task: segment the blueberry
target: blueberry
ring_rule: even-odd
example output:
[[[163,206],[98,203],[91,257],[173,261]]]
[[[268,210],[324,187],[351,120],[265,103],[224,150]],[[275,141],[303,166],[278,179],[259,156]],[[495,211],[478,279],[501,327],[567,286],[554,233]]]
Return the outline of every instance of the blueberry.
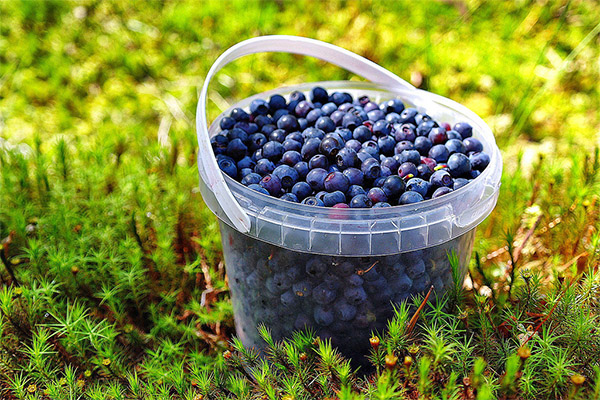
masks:
[[[455,153],[450,156],[447,163],[451,175],[455,177],[459,177],[468,174],[471,170],[471,164],[469,159],[466,155],[459,153]]]
[[[213,136],[210,140],[211,146],[215,155],[222,154],[226,153],[229,140],[225,135],[220,134]]]
[[[395,140],[399,142],[402,141],[415,141],[416,137],[416,133],[414,124],[409,123],[402,124],[396,124],[394,127],[394,134]]]
[[[306,181],[311,187],[315,191],[319,191],[324,189],[325,178],[328,174],[326,170],[321,168],[316,168],[309,171],[306,177]]]
[[[464,178],[457,178],[454,180],[454,184],[453,186],[454,190],[457,190],[462,187],[469,183],[469,180]]]
[[[280,95],[276,94],[276,95],[271,96],[269,100],[269,107],[272,113],[273,111],[280,109],[284,109],[286,106],[286,101],[284,97]]]
[[[362,120],[359,116],[352,113],[347,113],[343,116],[341,126],[342,126],[347,129],[354,130],[356,127],[361,125],[363,121]]]
[[[432,173],[435,169],[437,165],[437,163],[434,159],[426,157],[423,157],[421,160],[421,164],[426,164],[431,170]]]
[[[273,131],[277,129],[277,127],[273,124],[265,124],[261,129],[261,133],[262,133],[265,135],[270,135]]]
[[[305,118],[310,111],[314,109],[313,105],[309,102],[305,100],[301,100],[296,106],[294,110],[295,113],[297,117]]]
[[[244,131],[249,135],[258,132],[259,128],[257,124],[256,124],[252,122],[241,121],[243,122],[238,122],[234,125],[234,129],[238,128]]]
[[[381,154],[383,154],[387,156],[392,156],[394,153],[395,145],[396,147],[396,142],[393,137],[388,135],[389,136],[384,136],[379,138],[377,142],[379,149]]]
[[[296,196],[299,201],[303,200],[307,197],[312,193],[312,189],[308,183],[304,182],[298,182],[292,187],[291,192]]]
[[[387,157],[382,160],[380,164],[382,168],[387,168],[391,171],[397,171],[400,165],[398,161],[393,157]]]
[[[343,140],[332,135],[327,135],[320,143],[319,151],[330,159],[334,159],[337,154],[344,146]]]
[[[247,187],[249,188],[264,194],[267,195],[269,195],[269,192],[261,186],[258,184],[251,184]]]
[[[429,190],[430,186],[429,182],[426,181],[420,178],[410,178],[406,184],[406,190],[409,191],[413,191],[418,192],[424,199],[427,194]]]
[[[373,140],[369,140],[365,142],[362,145],[361,151],[363,151],[368,152],[371,156],[375,158],[379,158],[379,148],[378,144],[374,141]]]
[[[292,283],[288,276],[284,273],[280,272],[281,273],[276,273],[272,276],[267,278],[265,285],[268,291],[274,294],[280,294],[290,288]]]
[[[292,289],[295,295],[299,297],[308,297],[311,295],[312,291],[312,286],[310,282],[308,281],[300,281],[302,282],[297,282],[293,284]]]
[[[236,121],[236,122],[245,121],[249,121],[249,116],[243,109],[239,108],[235,108],[230,112],[230,117]]]
[[[422,164],[417,165],[417,170],[418,174],[416,176],[420,178],[425,180],[429,180],[433,172],[433,170],[426,164]]]
[[[421,124],[423,122],[431,122],[433,123],[433,127],[437,127],[438,125],[436,121],[430,116],[427,114],[417,114],[415,117],[415,121],[417,126]]]
[[[230,158],[228,157],[226,158],[222,158],[217,161],[219,168],[226,174],[231,177],[235,179],[237,176],[237,168],[234,161]]]
[[[284,147],[280,142],[276,141],[269,141],[263,146],[262,151],[262,156],[272,161],[279,161],[284,152]]]
[[[350,272],[345,275],[347,275],[352,274],[344,281],[349,285],[355,287],[359,287],[363,285],[364,281],[359,275],[352,273],[355,271],[354,264],[350,263],[349,262],[350,266],[349,266],[345,269],[350,270]],[[350,269],[352,266],[351,270]]]
[[[325,132],[330,132],[334,131],[336,127],[336,123],[329,117],[325,116],[320,116],[315,123],[315,127]]]
[[[324,205],[323,201],[313,196],[312,196],[304,198],[301,203],[304,204],[314,206],[324,206]]]
[[[380,109],[387,114],[392,113],[401,113],[405,108],[405,107],[402,101],[398,99],[393,99],[388,101],[381,104]]]
[[[361,287],[349,286],[344,291],[344,297],[348,302],[349,304],[357,306],[367,300],[367,295],[363,288]]]
[[[287,136],[287,132],[285,130],[277,128],[269,134],[269,141],[275,141],[281,143],[282,143],[286,140]]]
[[[372,135],[372,133],[369,129],[369,128],[363,125],[356,127],[353,131],[353,138],[362,143],[370,139]]]
[[[430,151],[433,146],[433,144],[430,139],[426,136],[419,136],[419,137],[415,139],[415,149],[423,156],[427,156],[429,153],[429,149]]]
[[[273,119],[267,115],[259,115],[254,118],[254,122],[258,127],[262,129],[265,125],[269,125],[274,123]]]
[[[318,129],[314,127],[310,127],[305,129],[302,133],[302,137],[306,140],[312,138],[316,138],[320,140],[322,140],[325,136],[325,132],[324,132],[320,129]]]
[[[325,196],[328,192],[324,190],[321,191],[317,192],[315,195],[316,198],[322,201],[323,201],[324,194]]]
[[[424,200],[422,195],[415,191],[405,191],[400,197],[398,202],[400,205],[416,203]]]
[[[237,127],[234,127],[234,128],[228,131],[227,132],[227,136],[230,141],[234,140],[235,139],[239,139],[243,142],[247,142],[249,138],[249,137],[248,133],[244,130]]]
[[[453,130],[448,130],[446,134],[447,134],[448,140],[453,139],[457,139],[462,141],[463,139],[461,135],[457,132]]]
[[[417,167],[413,163],[409,162],[404,162],[406,163],[401,164],[398,170],[398,173],[399,177],[404,178],[410,175],[412,175],[412,177],[416,177],[419,175]]]
[[[443,186],[438,188],[433,192],[432,197],[432,198],[436,198],[451,192],[454,191],[448,187]]]
[[[253,173],[253,169],[249,168],[243,168],[239,170],[238,176],[241,180],[242,179],[248,175],[252,173]]]
[[[338,126],[342,124],[343,118],[346,114],[346,113],[340,110],[336,110],[329,116],[330,118],[333,122],[335,126]]]
[[[346,198],[343,192],[339,191],[335,191],[330,193],[326,193],[323,197],[323,202],[326,207],[332,207],[337,204],[341,203],[345,203],[346,199]]]
[[[455,153],[465,153],[466,149],[464,145],[461,140],[455,139],[449,139],[445,144],[446,148],[447,148],[450,155],[454,154]]]
[[[324,326],[328,326],[332,324],[334,320],[334,315],[331,309],[326,307],[316,306],[313,311],[313,317],[315,321],[318,325]]]
[[[337,165],[333,164],[327,168],[328,173],[335,172],[341,172]]]
[[[247,153],[247,146],[239,139],[234,139],[228,143],[227,148],[227,154],[235,160],[239,160],[245,157]]]
[[[281,117],[285,115],[289,115],[290,113],[287,109],[283,108],[284,109],[279,109],[275,111],[272,115],[272,117],[274,121],[278,121]]]
[[[298,163],[302,161],[302,156],[298,151],[292,150],[288,150],[282,155],[281,162],[285,164],[293,167],[294,166]],[[284,147],[285,149],[285,145],[284,143]]]
[[[391,205],[389,203],[385,202],[380,202],[373,205],[373,208],[378,208],[391,207]]]
[[[241,180],[242,185],[248,186],[251,184],[258,184],[262,178],[262,176],[256,173],[251,173],[247,175]]]
[[[415,147],[413,142],[404,140],[406,141],[397,142],[395,145],[394,150],[394,155],[399,154],[406,150],[415,150]]]
[[[366,160],[361,164],[361,169],[366,179],[374,180],[379,176],[381,172],[381,168],[379,163],[375,158],[370,158]]]
[[[264,134],[260,133],[256,133],[249,136],[249,150],[253,152],[257,150],[258,149],[262,148],[267,141],[267,139]]]
[[[413,289],[418,293],[423,292],[429,289],[431,284],[431,280],[428,274],[423,274],[423,275],[413,281]]]
[[[351,185],[348,190],[347,193],[347,197],[351,199],[356,196],[362,194],[362,195],[366,195],[366,192],[362,186],[358,185]]]
[[[428,156],[433,159],[438,163],[443,163],[447,161],[449,156],[449,152],[445,145],[440,144],[432,147],[429,151]]]
[[[383,192],[385,193],[387,197],[392,198],[396,198],[400,196],[404,191],[406,187],[405,183],[403,179],[396,175],[388,176],[384,181],[382,188]]]
[[[299,179],[305,179],[309,171],[308,163],[304,162],[305,161],[300,161],[294,165],[294,169],[298,172],[299,176]]]
[[[322,154],[317,154],[310,159],[308,163],[309,169],[313,169],[318,168],[327,169],[329,165],[329,162],[326,156]]]
[[[482,152],[478,152],[470,154],[469,159],[470,160],[472,169],[480,171],[482,171],[489,165],[490,159],[490,158],[486,153]]]
[[[329,102],[330,101],[334,103],[338,106],[342,105],[344,103],[348,102],[352,102],[352,99],[350,95],[346,93],[337,92],[333,92],[329,98]],[[347,100],[350,99],[349,101]]]
[[[313,87],[310,93],[310,98],[313,103],[315,102],[319,102],[324,104],[328,102],[328,98],[329,98],[328,92],[323,88],[318,86],[314,86],[316,87]]]
[[[301,154],[304,160],[309,160],[315,155],[319,153],[319,149],[321,141],[320,139],[316,138],[311,138],[306,140],[301,150]]]
[[[305,139],[301,133],[297,131],[295,132],[290,133],[284,138],[287,140],[292,140],[300,143],[303,144]]]
[[[444,170],[439,170],[434,172],[431,176],[429,181],[433,187],[443,187],[441,186],[452,188],[453,186],[453,181],[450,173]]]
[[[325,116],[329,116],[338,109],[336,104],[332,102],[329,102],[322,105],[321,110]]]
[[[428,137],[434,145],[439,144],[444,144],[448,139],[445,129],[441,127],[434,127],[429,131],[428,136]]]
[[[372,204],[374,204],[382,202],[387,202],[387,196],[383,190],[381,188],[377,187],[373,187],[368,191],[367,195],[370,200],[371,200]]]
[[[374,134],[379,137],[382,136],[387,136],[391,134],[392,132],[392,125],[385,120],[386,119],[382,119],[377,121],[376,121],[373,126],[373,134]]]
[[[292,115],[283,115],[278,119],[277,123],[277,127],[284,130],[288,132],[291,132],[298,129],[299,127],[297,119]]]
[[[336,291],[331,288],[327,283],[322,283],[315,287],[312,292],[312,297],[315,302],[322,305],[328,304],[335,300],[336,296]]]
[[[481,142],[477,139],[472,137],[468,137],[462,141],[465,146],[466,150],[467,153],[476,152],[482,152],[483,150],[483,146]]]
[[[412,108],[405,108],[400,114],[401,122],[403,123],[407,123],[416,124],[415,117],[417,116],[418,112],[416,109]]]
[[[397,161],[401,164],[408,162],[412,163],[416,165],[420,164],[420,153],[416,150],[405,150],[398,154]]]
[[[337,165],[341,170],[345,170],[345,169],[354,167],[359,164],[359,160],[356,151],[347,147],[343,147],[345,148],[340,149],[338,153],[335,158]]]
[[[403,272],[401,272],[393,281],[391,284],[392,288],[392,290],[400,294],[403,294],[407,292],[411,289],[412,285],[412,280]]]
[[[465,139],[472,136],[472,126],[468,123],[464,122],[460,122],[455,124],[453,130],[459,133],[463,139]]]
[[[472,170],[469,175],[470,175],[470,178],[474,179],[478,177],[481,173],[480,171],[476,170]]]
[[[340,191],[344,193],[347,191],[350,185],[349,180],[346,175],[341,172],[330,172],[326,177],[324,183],[324,187],[327,192],[331,192]]]
[[[428,135],[432,129],[436,126],[436,122],[429,120],[425,120],[418,124],[416,131],[417,136],[428,136]]]
[[[337,134],[345,142],[352,140],[352,134],[353,136],[352,130],[345,128],[337,127],[333,133]]]
[[[282,188],[287,189],[291,188],[298,180],[299,178],[298,172],[293,168],[288,165],[284,164],[275,168],[272,174],[278,177],[280,181]]]
[[[262,179],[259,184],[259,185],[265,189],[273,196],[278,196],[281,191],[282,187],[280,179],[276,175],[270,174],[266,174]]]
[[[292,193],[285,193],[279,198],[282,200],[288,201],[291,202],[298,203],[299,201],[297,197],[297,196]]]
[[[367,114],[369,120],[375,122],[381,120],[385,120],[385,113],[378,109],[370,111]]]
[[[225,130],[232,129],[236,121],[232,118],[226,116],[222,118],[219,124],[221,130]]]
[[[368,208],[372,206],[372,202],[369,197],[365,194],[359,194],[352,197],[352,198],[349,204],[351,209],[352,208]]]
[[[376,103],[372,101],[364,99],[361,102],[359,99],[359,103],[363,106],[362,107],[365,112],[369,112],[371,111],[379,108],[379,105]],[[368,99],[368,97],[367,96],[363,96],[365,97]],[[384,111],[385,114],[385,110],[381,110]]]
[[[275,164],[269,160],[265,158],[258,160],[254,169],[256,173],[263,176],[268,174],[272,172],[275,168]]]
[[[394,124],[399,123],[401,119],[399,114],[397,113],[391,112],[393,113],[388,113],[385,118],[385,120],[392,124]]]
[[[281,304],[286,308],[293,308],[299,305],[300,303],[298,296],[296,296],[293,290],[287,290],[287,291],[282,294],[281,293],[280,300]]]
[[[344,301],[340,301],[334,304],[334,310],[335,316],[338,320],[345,321],[351,321],[356,315],[357,311],[356,307],[349,304]]]
[[[372,153],[370,153],[364,149],[362,149],[357,152],[357,156],[359,159],[360,164],[366,160],[370,158],[376,158],[370,154]]]
[[[325,115],[321,109],[317,108],[317,109],[310,110],[306,116],[306,119],[309,124],[312,125],[316,122],[318,118]]]

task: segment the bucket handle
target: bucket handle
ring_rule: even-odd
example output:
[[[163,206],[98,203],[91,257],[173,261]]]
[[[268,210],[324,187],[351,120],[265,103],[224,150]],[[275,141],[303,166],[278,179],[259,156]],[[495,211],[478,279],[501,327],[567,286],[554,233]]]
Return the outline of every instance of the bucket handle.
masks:
[[[207,112],[207,94],[210,81],[219,70],[231,62],[243,56],[263,52],[280,52],[298,54],[314,57],[331,63],[345,69],[374,83],[384,86],[389,90],[400,89],[418,91],[415,87],[386,69],[363,57],[337,46],[317,40],[303,37],[280,35],[272,35],[253,38],[240,42],[222,53],[209,70],[200,93],[196,114],[196,126],[199,149],[198,164],[199,172],[203,180],[214,195],[223,211],[237,230],[243,233],[249,232],[251,227],[250,219],[244,210],[239,204],[228,187],[213,154],[208,131]]]

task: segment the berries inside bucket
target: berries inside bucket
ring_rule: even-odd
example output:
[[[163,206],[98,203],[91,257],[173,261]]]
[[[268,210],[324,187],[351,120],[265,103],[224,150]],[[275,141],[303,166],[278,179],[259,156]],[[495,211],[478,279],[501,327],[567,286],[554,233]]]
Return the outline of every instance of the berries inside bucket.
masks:
[[[393,99],[377,104],[365,96],[355,99],[348,93],[338,92],[328,93],[323,87],[314,87],[307,95],[299,91],[292,92],[287,101],[282,95],[273,95],[269,100],[257,99],[251,103],[248,112],[238,107],[220,121],[221,131],[210,140],[221,171],[252,189],[284,200],[317,206],[344,208],[386,207],[414,203],[442,196],[466,185],[475,178],[489,165],[490,157],[484,151],[482,142],[472,136],[473,128],[468,122],[457,122],[453,127],[405,105],[401,100]]]

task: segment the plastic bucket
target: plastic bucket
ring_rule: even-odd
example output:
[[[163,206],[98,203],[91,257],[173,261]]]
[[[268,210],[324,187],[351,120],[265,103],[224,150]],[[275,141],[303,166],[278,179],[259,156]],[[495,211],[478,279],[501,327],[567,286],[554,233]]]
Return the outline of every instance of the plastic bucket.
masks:
[[[368,349],[371,331],[384,329],[387,321],[393,314],[393,304],[406,300],[412,295],[425,292],[433,285],[439,295],[452,285],[451,269],[448,259],[449,252],[457,253],[464,277],[471,254],[475,229],[495,206],[499,190],[502,165],[500,154],[490,129],[476,114],[449,99],[417,89],[386,71],[391,76],[379,75],[381,67],[350,53],[355,65],[350,70],[377,81],[379,84],[343,81],[319,82],[276,89],[243,100],[233,106],[247,109],[253,99],[279,94],[287,97],[294,90],[306,92],[316,84],[332,91],[348,92],[354,97],[366,95],[376,102],[397,98],[440,121],[452,124],[465,120],[473,126],[473,136],[481,140],[491,159],[489,166],[471,183],[447,195],[415,204],[384,208],[360,209],[340,209],[317,207],[283,201],[249,189],[219,171],[208,142],[210,137],[218,133],[220,117],[230,114],[228,109],[207,128],[205,104],[208,81],[221,66],[242,55],[263,51],[281,51],[282,44],[297,41],[314,49],[293,48],[286,51],[316,56],[341,65],[340,52],[347,56],[349,52],[311,39],[288,37],[265,37],[243,42],[222,55],[209,74],[198,105],[197,126],[200,151],[198,160],[201,192],[207,205],[219,219],[237,334],[245,346],[263,347],[256,326],[263,324],[270,328],[275,339],[288,337],[296,330],[310,327],[322,338],[328,338],[347,356],[359,361]],[[315,54],[314,48],[326,53]]]

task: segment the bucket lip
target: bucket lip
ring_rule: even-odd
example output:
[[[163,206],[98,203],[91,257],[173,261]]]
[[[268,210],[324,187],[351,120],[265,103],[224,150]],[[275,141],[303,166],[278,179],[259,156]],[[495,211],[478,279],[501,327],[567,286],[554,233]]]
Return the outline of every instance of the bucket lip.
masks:
[[[491,184],[495,187],[499,186],[502,167],[500,151],[490,128],[480,117],[474,114],[468,117],[471,124],[476,123],[477,129],[484,138],[487,144],[492,146],[492,149],[484,149],[490,157],[490,163],[482,173],[468,184],[443,196],[433,199],[428,199],[417,203],[378,208],[343,208],[319,207],[286,201],[251,189],[223,173],[226,182],[230,189],[240,192],[248,193],[264,202],[270,203],[272,207],[283,206],[290,209],[296,209],[300,214],[314,213],[326,218],[337,219],[325,214],[333,214],[337,216],[390,218],[391,212],[403,215],[417,213],[443,207],[457,198],[472,190],[485,181],[493,180]],[[453,109],[457,108],[462,109],[456,111],[464,114],[464,110],[471,111],[455,101],[437,94],[419,89],[397,89],[391,90],[375,83],[359,81],[338,80],[336,81],[322,81],[310,82],[294,85],[283,86],[253,95],[237,102],[221,113],[210,125],[209,132],[213,132],[222,118],[234,108],[239,107],[239,103],[243,101],[249,102],[255,99],[263,99],[274,94],[280,94],[286,97],[293,91],[307,91],[315,86],[322,86],[329,90],[360,89],[381,91],[392,96],[404,95],[410,97],[425,95],[446,108]],[[494,192],[478,200],[481,202],[494,195]],[[473,117],[477,117],[480,121],[473,121]],[[241,203],[242,208],[249,209]],[[215,157],[213,152],[210,157]],[[346,218],[340,218],[339,222]]]

